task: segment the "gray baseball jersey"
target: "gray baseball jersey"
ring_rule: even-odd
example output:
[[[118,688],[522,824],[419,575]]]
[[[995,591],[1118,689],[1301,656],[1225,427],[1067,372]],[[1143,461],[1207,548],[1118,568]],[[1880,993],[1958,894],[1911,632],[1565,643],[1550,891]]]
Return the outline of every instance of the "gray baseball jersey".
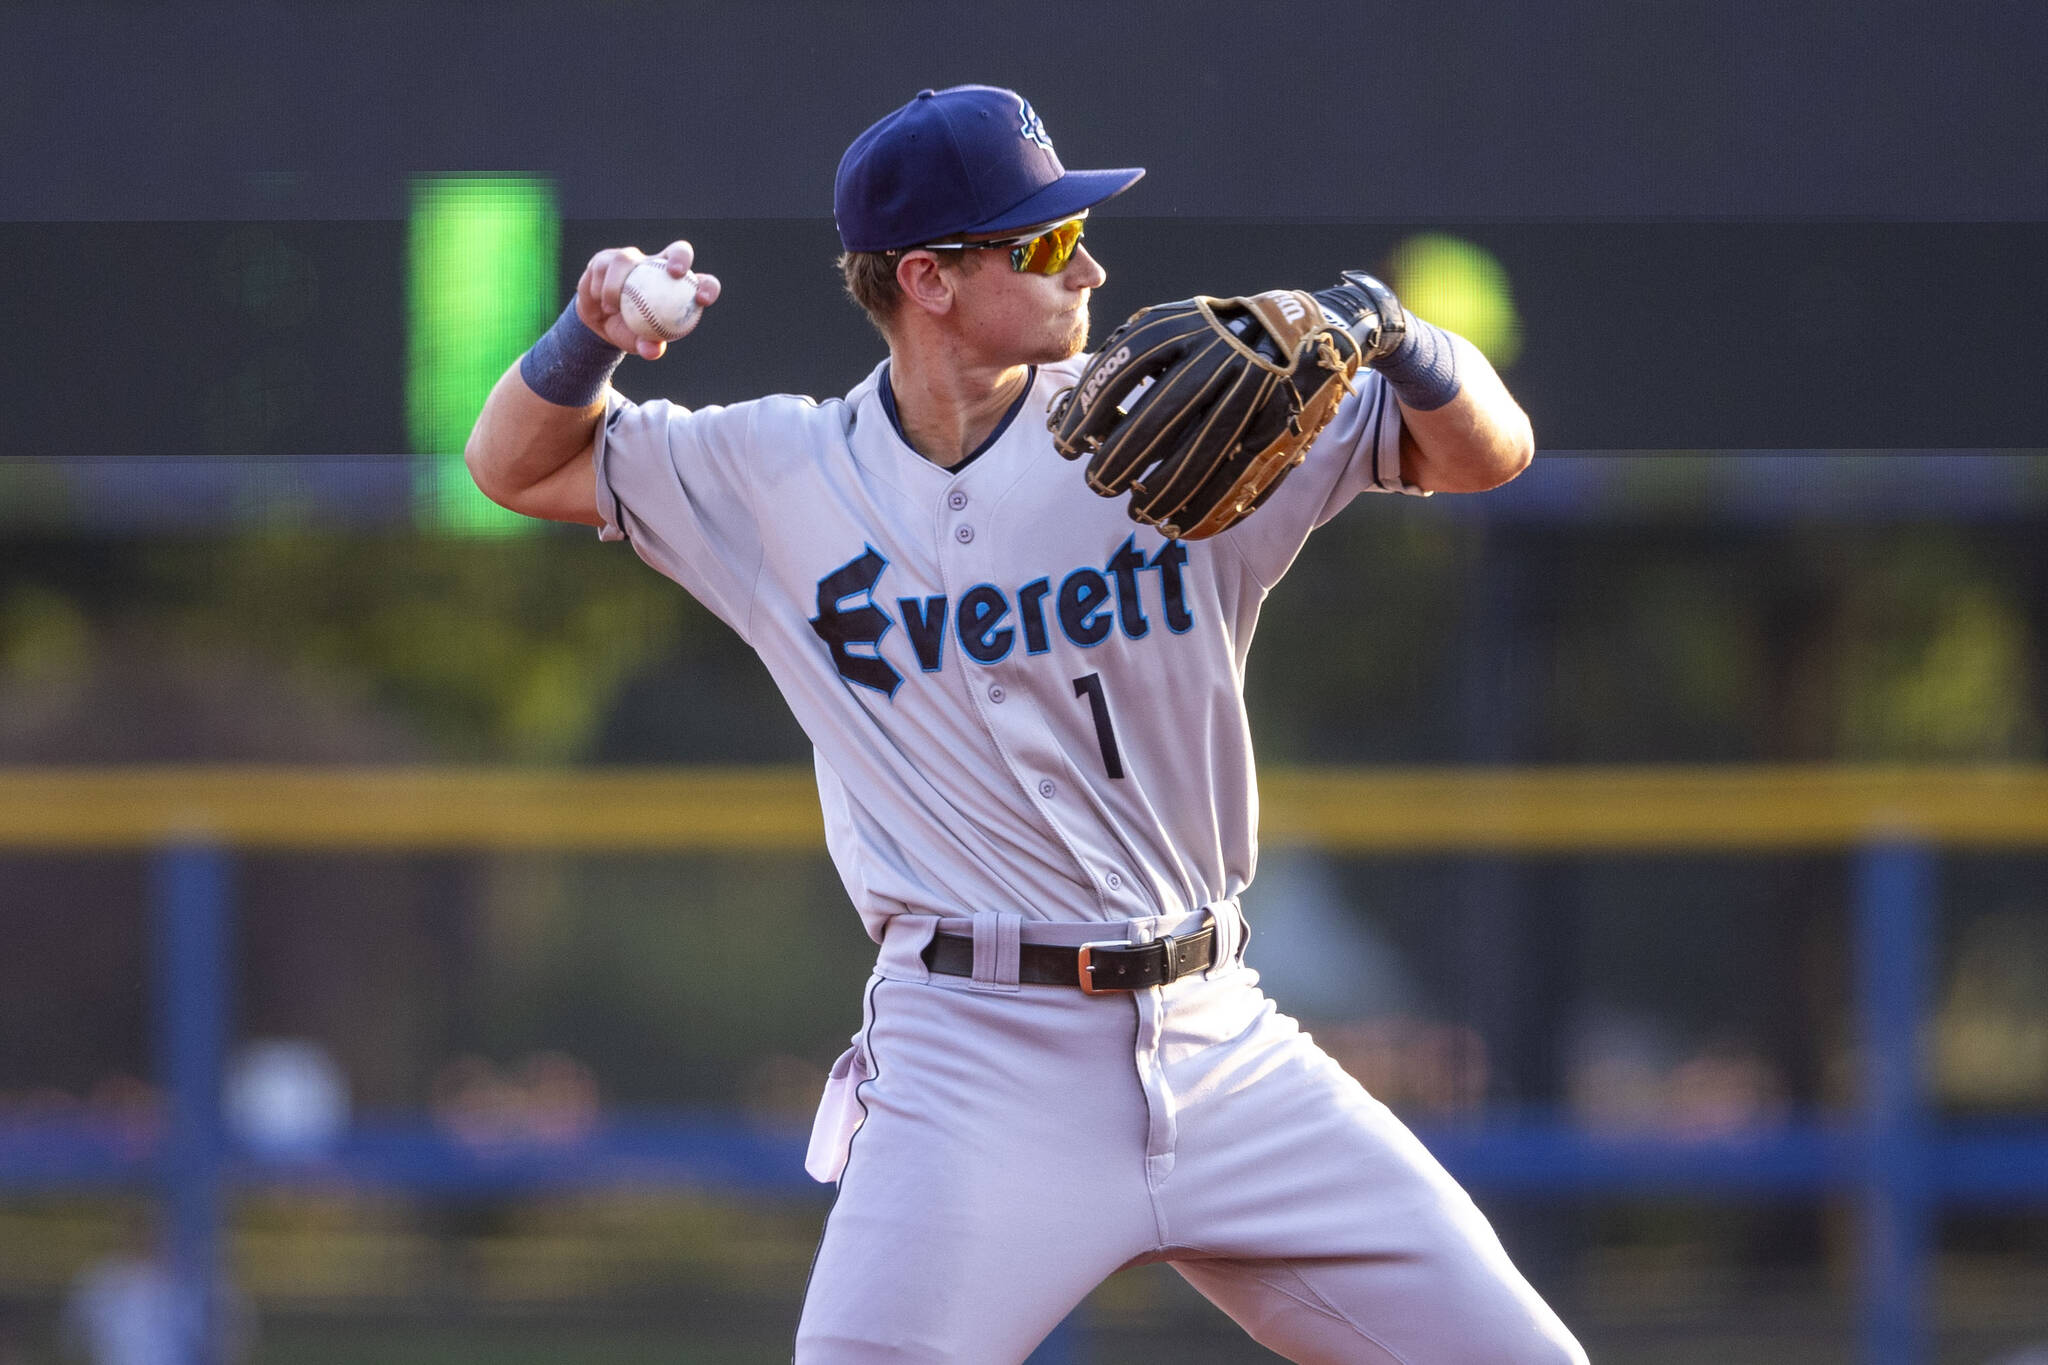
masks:
[[[1170,542],[1086,489],[1079,468],[1052,453],[1044,416],[1049,398],[1078,374],[1079,361],[1041,368],[993,441],[955,472],[931,464],[904,443],[886,407],[881,367],[841,402],[779,397],[686,413],[664,402],[611,405],[598,451],[599,503],[609,539],[623,534],[646,561],[685,587],[756,649],[813,743],[830,852],[873,938],[892,914],[1013,909],[1030,919],[1107,921],[1176,913],[1236,895],[1253,876],[1258,801],[1241,689],[1246,653],[1262,601],[1312,530],[1364,488],[1398,484],[1399,409],[1371,374],[1300,467],[1256,516],[1211,541]]]
[[[879,952],[859,1032],[826,1086],[807,1168],[840,1188],[814,1267],[795,1348],[799,1362],[1018,1362],[1094,1284],[1125,1263],[1166,1259],[1256,1337],[1296,1361],[1440,1365],[1583,1365],[1584,1354],[1510,1264],[1479,1212],[1406,1130],[1265,999],[1244,959],[1238,899],[1256,863],[1257,795],[1241,682],[1258,610],[1312,531],[1365,488],[1399,489],[1400,410],[1375,374],[1364,375],[1304,463],[1254,516],[1215,538],[1184,544],[1137,525],[1050,448],[1047,402],[1079,373],[1078,361],[1040,368],[988,444],[952,471],[919,457],[897,426],[883,366],[841,401],[780,397],[696,411],[611,399],[596,453],[602,529],[681,584],[755,648],[811,739],[830,852]],[[1149,941],[1206,927],[1218,935],[1214,967],[1160,987],[1102,994],[1020,982],[1020,944]],[[941,930],[973,938],[973,976],[935,976],[923,954]]]

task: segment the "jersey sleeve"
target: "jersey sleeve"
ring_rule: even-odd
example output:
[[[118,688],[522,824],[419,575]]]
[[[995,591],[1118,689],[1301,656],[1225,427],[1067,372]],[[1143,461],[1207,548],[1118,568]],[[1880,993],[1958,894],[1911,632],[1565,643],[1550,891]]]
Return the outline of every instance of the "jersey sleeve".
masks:
[[[628,541],[642,560],[686,589],[745,639],[750,639],[749,614],[765,548],[747,480],[753,405],[686,410],[663,400],[637,404],[613,392],[610,397],[595,453],[597,508],[604,521],[600,538]]]
[[[1426,491],[1402,481],[1400,454],[1401,421],[1399,405],[1380,375],[1362,369],[1354,383],[1356,391],[1341,402],[1334,417],[1310,448],[1306,458],[1258,510],[1217,538],[1238,552],[1261,587],[1271,589],[1284,574],[1313,530],[1332,518],[1362,491],[1429,495]]]

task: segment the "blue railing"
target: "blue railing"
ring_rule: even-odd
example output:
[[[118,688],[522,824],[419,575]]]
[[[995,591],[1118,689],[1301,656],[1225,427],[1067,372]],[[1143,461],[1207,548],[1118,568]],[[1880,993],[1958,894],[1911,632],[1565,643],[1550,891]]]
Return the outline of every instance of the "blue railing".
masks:
[[[1920,1049],[1934,952],[1934,855],[1910,843],[1880,843],[1854,853],[1855,991],[1864,1062],[1862,1106],[1837,1122],[1802,1120],[1714,1137],[1679,1139],[1588,1132],[1546,1115],[1494,1116],[1477,1125],[1418,1129],[1452,1174],[1475,1191],[1560,1196],[1833,1196],[1853,1199],[1860,1209],[1859,1360],[1865,1365],[1916,1365],[1930,1359],[1929,1267],[1933,1220],[1943,1207],[2048,1200],[2048,1126],[1940,1124],[1930,1111]],[[154,865],[155,997],[161,1077],[169,1095],[165,1130],[152,1141],[74,1120],[0,1131],[0,1189],[19,1191],[156,1186],[167,1214],[176,1275],[195,1305],[213,1302],[225,1193],[235,1188],[312,1182],[428,1193],[517,1193],[612,1185],[661,1185],[753,1193],[820,1192],[802,1172],[803,1135],[747,1124],[717,1113],[613,1114],[574,1142],[469,1142],[418,1121],[359,1122],[338,1144],[314,1157],[266,1158],[233,1147],[218,1105],[229,1018],[229,853],[195,844],[163,851]],[[211,1360],[203,1343],[192,1344],[194,1365]],[[1064,1335],[1040,1359],[1059,1355]]]

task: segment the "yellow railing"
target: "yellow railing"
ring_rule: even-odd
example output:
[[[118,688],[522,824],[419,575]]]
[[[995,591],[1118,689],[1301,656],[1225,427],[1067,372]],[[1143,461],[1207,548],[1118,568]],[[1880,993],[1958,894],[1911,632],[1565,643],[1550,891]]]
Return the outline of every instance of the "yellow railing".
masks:
[[[70,849],[150,846],[191,839],[239,847],[616,850],[820,849],[821,826],[811,774],[806,768],[519,769],[165,766],[141,768],[0,768],[0,847]],[[1892,837],[1951,847],[2048,846],[2048,767],[1728,766],[1724,767],[1400,768],[1300,768],[1269,771],[1262,780],[1264,841],[1363,852],[1825,849]]]

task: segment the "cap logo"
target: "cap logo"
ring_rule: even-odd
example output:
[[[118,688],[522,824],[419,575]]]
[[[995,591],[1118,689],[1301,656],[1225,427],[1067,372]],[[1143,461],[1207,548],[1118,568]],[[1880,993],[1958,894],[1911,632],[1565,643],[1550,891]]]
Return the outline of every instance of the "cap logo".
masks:
[[[1023,137],[1039,147],[1049,154],[1055,151],[1041,119],[1029,103],[1020,96],[1019,101],[1021,122],[1020,131]]]

